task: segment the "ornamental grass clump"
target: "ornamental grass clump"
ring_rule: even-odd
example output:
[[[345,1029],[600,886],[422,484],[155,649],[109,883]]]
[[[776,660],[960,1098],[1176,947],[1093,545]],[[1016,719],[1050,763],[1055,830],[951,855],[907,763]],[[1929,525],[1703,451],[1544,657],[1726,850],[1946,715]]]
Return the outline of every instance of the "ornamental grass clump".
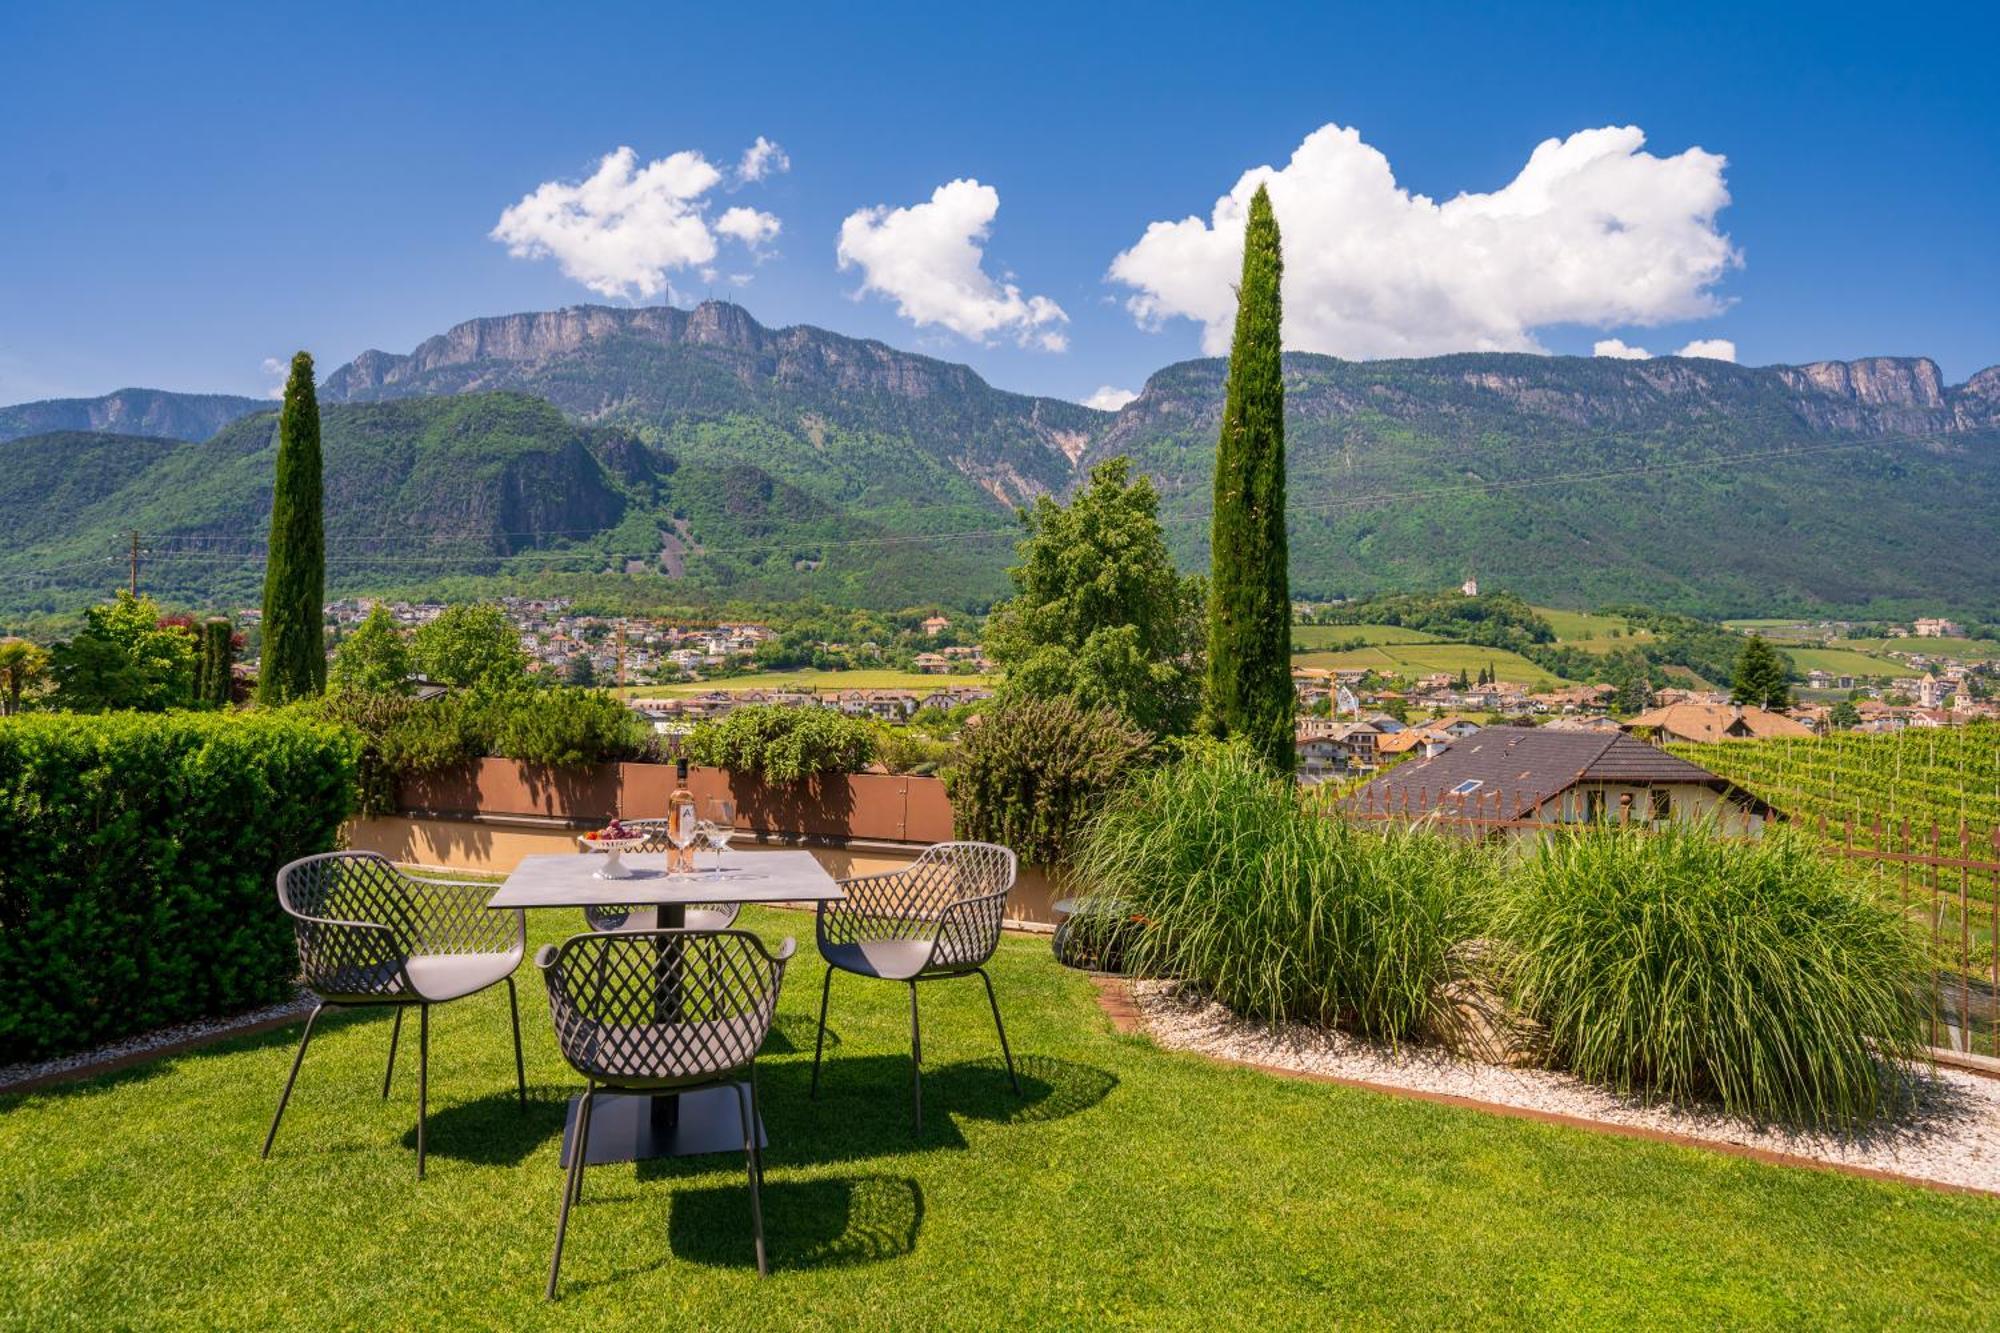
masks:
[[[1072,876],[1099,905],[1117,907],[1085,917],[1124,929],[1125,967],[1134,975],[1176,978],[1196,984],[1232,1010],[1250,1018],[1338,1024],[1392,1042],[1443,1033],[1455,1022],[1445,988],[1454,978],[1455,947],[1481,933],[1491,861],[1479,848],[1460,838],[1426,829],[1357,827],[1313,811],[1292,782],[1277,778],[1241,743],[1195,747],[1182,761],[1140,775],[1092,822]]]
[[[1891,1076],[1919,1061],[1930,976],[1922,943],[1903,919],[1843,879],[1837,865],[1794,832],[1773,826],[1759,840],[1730,839],[1704,824],[1678,824],[1655,833],[1599,827],[1548,840],[1510,876],[1497,910],[1496,933],[1507,944],[1507,991],[1518,1009],[1544,1026],[1550,1062],[1622,1092],[1643,1092],[1679,1103],[1719,1102],[1726,1111],[1754,1119],[1817,1127],[1855,1124],[1892,1109],[1901,1081]]]

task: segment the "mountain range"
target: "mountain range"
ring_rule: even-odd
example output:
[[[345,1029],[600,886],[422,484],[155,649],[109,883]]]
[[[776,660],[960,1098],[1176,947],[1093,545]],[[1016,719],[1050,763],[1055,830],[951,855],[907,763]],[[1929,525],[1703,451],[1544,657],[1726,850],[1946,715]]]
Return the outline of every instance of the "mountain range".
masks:
[[[1073,488],[1097,460],[1124,453],[1155,481],[1175,553],[1192,568],[1206,562],[1206,514],[1225,363],[1215,357],[1166,367],[1119,413],[994,389],[969,368],[807,326],[769,330],[733,303],[692,309],[583,307],[468,321],[402,355],[367,351],[322,381],[330,584],[334,590],[532,587],[676,602],[729,595],[885,605],[979,605],[1005,593],[1015,505]],[[1558,606],[1638,601],[1711,614],[1936,609],[1983,615],[2000,602],[2000,366],[1949,386],[1928,358],[1898,357],[1757,368],[1680,357],[1635,361],[1490,353],[1370,363],[1291,353],[1285,360],[1294,592],[1318,597],[1454,583],[1469,575]],[[63,609],[123,575],[127,531],[140,532],[150,587],[208,606],[253,600],[276,424],[269,403],[129,389],[109,396],[0,409],[0,609]]]

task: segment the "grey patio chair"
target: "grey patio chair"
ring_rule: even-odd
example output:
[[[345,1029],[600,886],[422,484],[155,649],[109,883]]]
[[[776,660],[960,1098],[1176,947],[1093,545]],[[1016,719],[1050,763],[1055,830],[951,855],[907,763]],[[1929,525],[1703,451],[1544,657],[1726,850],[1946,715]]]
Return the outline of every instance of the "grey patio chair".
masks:
[[[638,905],[590,905],[583,908],[586,921],[592,930],[601,931],[650,928],[649,907]],[[689,903],[684,910],[682,927],[686,929],[714,931],[727,930],[733,926],[741,910],[741,903]],[[635,850],[644,853],[672,850],[672,844],[667,834],[668,820],[663,818],[623,820],[625,828],[647,834],[647,841]]]
[[[1005,847],[973,841],[936,844],[903,869],[841,881],[846,900],[820,903],[816,926],[818,949],[827,963],[810,1092],[816,1098],[831,983],[836,970],[910,985],[913,1110],[917,1135],[922,1130],[921,1047],[916,986],[921,981],[977,974],[984,982],[1010,1079],[1017,1095],[1021,1092],[991,981],[984,967],[997,947],[1005,903],[1017,874],[1016,854]]]
[[[554,1300],[570,1208],[581,1199],[593,1106],[599,1091],[664,1094],[727,1086],[735,1092],[743,1128],[756,1258],[760,1277],[768,1274],[761,1214],[762,1168],[755,1059],[770,1030],[793,940],[787,937],[775,954],[748,931],[635,930],[580,935],[542,948],[535,959],[545,978],[557,1041],[566,1062],[586,1078],[545,1295]]]
[[[525,913],[487,909],[494,885],[412,878],[401,873],[386,857],[370,852],[334,852],[295,860],[278,871],[277,900],[294,925],[304,982],[316,997],[261,1153],[267,1159],[320,1013],[328,1007],[394,1006],[395,1019],[381,1096],[389,1097],[404,1010],[414,1005],[419,1011],[419,1100],[416,1141],[418,1177],[425,1174],[429,1011],[431,1006],[468,997],[503,981],[507,986],[513,1030],[518,1094],[525,1110],[526,1096],[516,989],[512,977],[525,952]]]

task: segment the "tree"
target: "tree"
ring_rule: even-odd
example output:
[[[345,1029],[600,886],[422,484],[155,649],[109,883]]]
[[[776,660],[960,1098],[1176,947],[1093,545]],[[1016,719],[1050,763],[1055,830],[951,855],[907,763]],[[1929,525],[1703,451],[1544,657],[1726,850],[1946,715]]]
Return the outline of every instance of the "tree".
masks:
[[[329,671],[329,689],[336,693],[363,692],[404,694],[409,692],[410,653],[403,636],[386,607],[378,602],[360,625],[336,649]]]
[[[24,700],[40,690],[49,678],[50,655],[43,647],[24,639],[9,637],[0,640],[0,716],[11,716],[22,712]]]
[[[1237,312],[1216,461],[1212,524],[1206,722],[1215,736],[1241,735],[1268,766],[1285,773],[1293,768],[1295,696],[1290,676],[1290,615],[1285,500],[1284,399],[1281,354],[1281,248],[1279,231],[1266,190],[1261,185],[1251,202]]]
[[[519,642],[519,633],[500,607],[488,604],[461,604],[450,607],[414,632],[409,653],[416,670],[431,680],[455,686],[506,685],[524,681],[528,662]]]
[[[311,356],[301,350],[293,359],[281,410],[262,614],[262,656],[259,669],[258,700],[268,705],[323,694],[327,672],[323,619],[325,557],[322,504],[322,466],[319,419]]]
[[[197,706],[226,709],[233,700],[234,666],[236,642],[233,629],[227,618],[211,617],[202,624],[195,689]]]
[[[195,644],[193,635],[182,625],[163,624],[157,603],[121,590],[114,601],[86,609],[84,629],[66,643],[58,644],[50,655],[58,706],[72,711],[91,712],[125,709],[155,711],[188,706],[193,700]]]
[[[595,672],[589,653],[579,653],[567,661],[565,672],[565,683],[574,687],[588,688],[595,685]]]
[[[1177,573],[1157,517],[1157,496],[1146,478],[1128,481],[1129,460],[1119,456],[1096,465],[1087,484],[1066,507],[1043,495],[1022,517],[1028,535],[1017,545],[1019,564],[1009,571],[1018,594],[994,609],[983,638],[989,656],[1006,671],[1006,691],[1042,698],[1071,698],[1086,708],[1108,708],[1156,735],[1184,734],[1192,725],[1198,708],[1203,590],[1200,581]]]
[[[1750,635],[1737,657],[1732,678],[1732,702],[1773,709],[1788,708],[1791,703],[1789,662],[1760,636]]]
[[[1830,727],[1839,730],[1850,730],[1861,722],[1861,718],[1858,710],[1851,701],[1841,700],[1833,705],[1829,710],[1827,719]]]

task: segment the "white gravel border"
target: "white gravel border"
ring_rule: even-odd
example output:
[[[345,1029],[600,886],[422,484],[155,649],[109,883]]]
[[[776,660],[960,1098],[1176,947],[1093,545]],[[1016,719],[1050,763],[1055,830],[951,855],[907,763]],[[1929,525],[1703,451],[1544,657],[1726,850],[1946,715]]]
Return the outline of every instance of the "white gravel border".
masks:
[[[303,1018],[312,1009],[313,997],[302,989],[294,999],[225,1017],[195,1021],[158,1029],[102,1046],[43,1061],[0,1066],[0,1095],[14,1090],[16,1084],[28,1083],[53,1075],[75,1072],[81,1077],[89,1077],[94,1066],[191,1041],[218,1041],[267,1021],[283,1018]]]
[[[1715,1110],[1687,1109],[1617,1095],[1556,1071],[1490,1065],[1462,1059],[1433,1048],[1389,1049],[1340,1032],[1301,1025],[1269,1026],[1239,1018],[1227,1009],[1174,982],[1134,981],[1128,983],[1145,1031],[1163,1048],[1200,1052],[1229,1059],[1633,1127],[2000,1193],[2000,1081],[1943,1067],[1915,1079],[1913,1108],[1898,1119],[1853,1133],[1810,1133],[1753,1124]]]

